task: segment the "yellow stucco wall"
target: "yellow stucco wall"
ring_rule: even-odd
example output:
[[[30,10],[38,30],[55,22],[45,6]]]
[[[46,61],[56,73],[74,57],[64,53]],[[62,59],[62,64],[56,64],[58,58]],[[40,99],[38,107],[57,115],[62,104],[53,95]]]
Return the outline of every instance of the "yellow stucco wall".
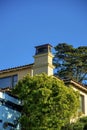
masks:
[[[50,52],[48,53],[41,54],[39,55],[35,55],[34,57],[35,61],[33,69],[34,71],[34,75],[37,74],[43,73],[44,72],[48,74],[49,75],[53,75],[53,71],[54,67],[52,63],[53,56]]]
[[[80,94],[84,96],[84,110],[85,114],[84,112],[85,116],[87,116],[87,92],[84,92],[79,89],[78,90],[78,86],[77,88],[73,86],[72,86],[75,91],[79,91]]]
[[[25,75],[30,74],[30,76],[32,76],[33,70],[29,68],[26,68],[22,69],[10,71],[4,72],[5,73],[0,73],[0,78],[6,77],[14,75],[18,75],[18,80],[22,79]]]

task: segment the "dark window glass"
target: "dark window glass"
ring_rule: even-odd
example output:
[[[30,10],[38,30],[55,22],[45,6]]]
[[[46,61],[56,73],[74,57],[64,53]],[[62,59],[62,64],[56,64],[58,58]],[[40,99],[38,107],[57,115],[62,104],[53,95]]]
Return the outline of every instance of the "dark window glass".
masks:
[[[80,105],[79,112],[84,113],[85,113],[84,108],[85,107],[84,104],[84,96],[82,95],[81,94],[79,100],[80,98]]]
[[[6,78],[1,78],[0,81],[0,88],[12,87],[11,86],[11,77],[4,77]]]
[[[15,86],[18,80],[18,76],[16,75],[11,76],[2,78],[0,78],[0,88],[4,88],[11,87],[11,88]]]
[[[13,87],[17,84],[18,78],[17,74],[16,76],[15,74],[12,78],[12,87]]]
[[[47,53],[48,52],[48,48],[46,47],[42,47],[44,48],[39,48],[36,50],[36,54]]]

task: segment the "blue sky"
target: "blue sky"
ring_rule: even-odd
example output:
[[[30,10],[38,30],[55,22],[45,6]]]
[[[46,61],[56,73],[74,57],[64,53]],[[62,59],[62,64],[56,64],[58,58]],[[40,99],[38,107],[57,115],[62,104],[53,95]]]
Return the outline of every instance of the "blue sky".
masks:
[[[8,68],[22,65],[29,64],[34,62],[33,57],[34,53],[35,55],[35,50],[34,46],[37,46],[43,44],[49,43],[55,46],[59,43],[61,43],[65,42],[74,46],[74,47],[83,46],[87,46],[87,1],[85,0],[0,0],[0,70]]]

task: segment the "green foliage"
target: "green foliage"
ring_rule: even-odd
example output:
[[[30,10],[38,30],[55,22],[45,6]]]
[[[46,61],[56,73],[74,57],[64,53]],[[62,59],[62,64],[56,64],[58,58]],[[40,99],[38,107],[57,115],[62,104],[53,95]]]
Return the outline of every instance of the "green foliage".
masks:
[[[87,116],[85,117],[83,117],[79,119],[79,123],[80,122],[84,125],[84,129],[82,130],[87,130]]]
[[[66,126],[61,129],[64,130],[87,130],[87,117],[81,117],[83,118],[79,118],[75,123],[70,123],[72,124],[68,123],[67,125],[64,125]]]
[[[84,126],[84,124],[80,122],[78,122],[73,125],[73,130],[83,130]]]
[[[20,120],[22,128],[22,130],[60,130],[62,126],[64,126],[70,119],[77,110],[79,100],[78,96],[79,97],[78,93],[76,92],[71,88],[65,86],[63,82],[55,77],[51,76],[47,76],[46,74],[40,74],[42,75],[37,75],[33,77],[31,77],[28,75],[21,80],[20,80],[16,86],[13,90],[13,93],[17,95],[23,102],[23,106],[21,119]]]
[[[66,43],[60,43],[62,44],[58,44],[55,48],[55,51],[54,64],[56,67],[57,74],[56,72],[56,74],[60,77],[64,79],[65,78],[71,78],[77,81],[82,83],[84,80],[85,85],[87,82],[87,46],[83,46],[76,48],[73,47],[73,46]]]

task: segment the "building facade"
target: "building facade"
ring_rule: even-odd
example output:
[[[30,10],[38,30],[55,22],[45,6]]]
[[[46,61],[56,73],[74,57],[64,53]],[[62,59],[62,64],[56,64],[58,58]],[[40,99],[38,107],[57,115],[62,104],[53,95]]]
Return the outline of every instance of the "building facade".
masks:
[[[54,65],[53,67],[52,60],[53,56],[51,50],[52,46],[49,44],[44,44],[46,45],[37,46],[35,47],[36,51],[34,57],[34,62],[35,63],[22,66],[11,68],[3,70],[0,70],[0,130],[19,130],[20,128],[18,123],[17,123],[19,118],[21,114],[21,102],[14,96],[10,94],[10,90],[16,85],[18,81],[28,74],[31,76],[33,76],[37,74],[40,74],[44,72],[49,75],[53,75],[53,71]]]
[[[18,81],[28,74],[31,76],[33,76],[37,74],[40,74],[44,72],[49,76],[49,75],[53,75],[53,73],[54,67],[52,62],[53,58],[52,51],[51,53],[52,46],[50,44],[47,44],[43,45],[34,47],[36,48],[34,57],[34,62],[35,63],[22,66],[11,68],[3,70],[0,70],[0,130],[19,130],[20,128],[18,123],[18,118],[20,117],[21,113],[21,102],[14,96],[10,94],[10,90],[16,85]],[[81,100],[81,104],[82,110],[85,116],[86,114],[87,116],[87,88],[84,88],[84,86],[80,85],[77,83],[73,81],[69,83],[72,84],[73,88],[81,93],[82,97],[80,100]]]

